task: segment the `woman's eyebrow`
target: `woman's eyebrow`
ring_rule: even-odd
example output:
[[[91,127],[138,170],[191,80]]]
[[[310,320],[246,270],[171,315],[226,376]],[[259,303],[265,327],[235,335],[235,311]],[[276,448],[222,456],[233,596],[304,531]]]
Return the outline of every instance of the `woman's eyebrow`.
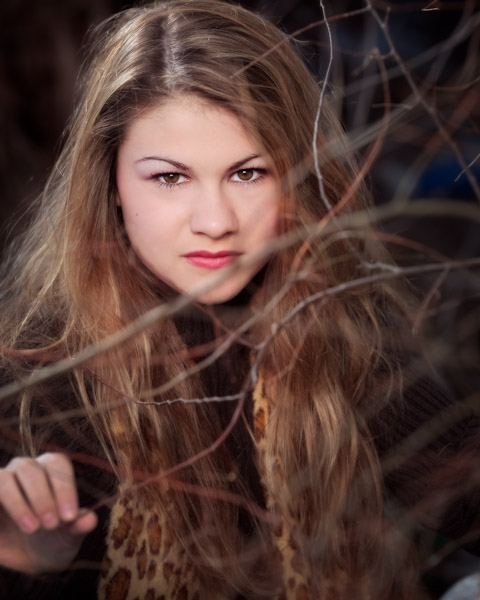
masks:
[[[257,154],[253,154],[236,162],[232,165],[230,166],[229,170],[235,171],[245,164],[251,160],[256,159],[260,157],[261,156]]]
[[[158,161],[165,162],[171,165],[175,168],[182,171],[187,172],[191,171],[190,167],[182,163],[171,158],[164,157],[158,156],[147,156],[135,161],[135,165],[136,164],[147,161]],[[241,168],[245,164],[252,160],[261,157],[257,154],[253,154],[243,158],[229,166],[228,171],[234,171]]]
[[[190,171],[190,168],[186,165],[178,161],[166,157],[154,156],[143,157],[135,162],[136,164],[147,161],[160,161],[168,163],[177,169],[184,171]]]

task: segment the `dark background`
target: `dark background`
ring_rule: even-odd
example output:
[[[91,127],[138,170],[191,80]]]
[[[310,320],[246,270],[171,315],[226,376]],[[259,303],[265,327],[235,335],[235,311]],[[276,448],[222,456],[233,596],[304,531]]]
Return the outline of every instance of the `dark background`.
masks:
[[[2,193],[0,211],[2,236],[0,242],[4,245],[6,232],[11,230],[12,221],[41,189],[59,147],[59,141],[71,111],[77,72],[82,60],[82,45],[86,31],[107,16],[133,4],[122,0],[2,0],[0,11],[0,177]],[[466,106],[460,115],[453,115],[465,98],[479,96],[479,83],[470,85],[480,74],[479,25],[480,6],[474,1],[433,2],[432,7],[440,10],[421,10],[429,6],[429,1],[409,1],[374,2],[382,19],[389,8],[388,27],[399,54],[443,124],[454,129],[451,133],[467,164],[480,152],[478,130],[479,102],[474,106]],[[371,12],[331,21],[335,55],[331,79],[336,86],[335,98],[347,129],[354,136],[383,115],[385,98],[379,79],[378,61],[371,54],[376,50],[384,55],[383,63],[388,73],[392,107],[412,105],[403,112],[399,123],[390,130],[371,178],[377,202],[389,201],[408,173],[409,167],[439,131],[425,109],[411,100],[411,91],[405,77],[398,75],[397,60],[388,56],[389,48]],[[454,182],[462,169],[443,140],[425,159],[420,176],[408,196],[474,199],[474,193],[465,176]],[[322,19],[319,0],[244,0],[241,4],[265,14],[290,34]],[[328,57],[327,37],[324,25],[319,25],[298,36],[306,61],[320,80],[324,78]],[[464,240],[463,229],[454,235],[449,226],[447,237],[438,228],[426,242],[443,247],[448,254],[472,255],[472,248],[462,248],[475,240]],[[364,1],[326,0],[327,14],[331,17],[346,15],[365,7]],[[463,25],[468,32],[455,43],[455,37]],[[478,172],[478,161],[473,168]]]

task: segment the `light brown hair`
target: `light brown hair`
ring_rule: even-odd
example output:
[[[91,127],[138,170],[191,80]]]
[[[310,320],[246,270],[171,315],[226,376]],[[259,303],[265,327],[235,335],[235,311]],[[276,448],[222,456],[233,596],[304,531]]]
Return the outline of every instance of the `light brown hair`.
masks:
[[[271,406],[268,456],[279,458],[285,475],[280,483],[269,460],[263,477],[278,490],[275,511],[286,519],[314,575],[311,592],[318,593],[323,580],[339,569],[358,581],[370,576],[374,598],[388,590],[389,574],[382,570],[389,561],[381,542],[382,492],[381,474],[364,415],[377,411],[387,400],[396,372],[396,356],[385,329],[403,321],[402,297],[386,282],[359,284],[371,259],[389,261],[371,229],[335,228],[329,214],[336,210],[338,218],[367,208],[368,198],[338,121],[324,98],[316,140],[314,134],[321,91],[286,35],[259,16],[233,4],[214,0],[173,0],[130,9],[111,18],[94,31],[77,107],[65,145],[43,194],[39,216],[18,249],[3,296],[2,346],[24,353],[30,370],[39,356],[69,357],[115,332],[169,296],[131,252],[116,202],[115,175],[116,153],[133,118],[174,95],[192,94],[234,114],[272,158],[283,184],[282,231],[294,240],[272,255],[261,286],[252,301],[258,318],[245,335],[253,349],[263,346],[259,366]],[[208,403],[176,404],[161,408],[130,400],[149,398],[149,391],[177,377],[179,382],[155,401],[204,396],[200,376],[181,377],[192,364],[173,320],[166,318],[71,374],[77,393],[120,479],[133,485],[140,472],[160,472],[196,455],[218,438],[224,427],[216,406]],[[197,562],[207,590],[209,576],[225,580],[251,597],[270,597],[278,584],[275,573],[257,572],[249,560],[239,560],[242,539],[235,526],[239,509],[235,504],[174,489],[162,481],[147,488],[161,510],[170,510],[172,529]],[[228,481],[233,459],[223,446],[175,475],[180,481],[209,489],[230,491],[249,497],[245,484]],[[39,390],[27,388],[22,399],[22,430],[33,451],[38,440],[32,436],[28,416]],[[255,520],[261,551],[268,557],[269,531],[259,520]],[[208,520],[215,533],[203,538],[199,529]],[[313,143],[321,159],[315,165]]]

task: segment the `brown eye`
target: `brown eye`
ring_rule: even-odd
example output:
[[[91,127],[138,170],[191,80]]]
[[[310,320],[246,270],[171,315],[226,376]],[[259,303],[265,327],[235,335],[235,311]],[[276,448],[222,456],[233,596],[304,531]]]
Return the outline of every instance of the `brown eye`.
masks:
[[[176,172],[167,173],[158,173],[151,176],[161,186],[167,188],[176,189],[180,186],[188,181],[188,177],[182,173]]]
[[[177,184],[180,178],[180,174],[178,173],[169,173],[161,175],[161,176],[164,182],[168,184]]]
[[[238,178],[242,181],[249,181],[254,177],[255,171],[254,169],[242,169],[237,172],[237,174]]]

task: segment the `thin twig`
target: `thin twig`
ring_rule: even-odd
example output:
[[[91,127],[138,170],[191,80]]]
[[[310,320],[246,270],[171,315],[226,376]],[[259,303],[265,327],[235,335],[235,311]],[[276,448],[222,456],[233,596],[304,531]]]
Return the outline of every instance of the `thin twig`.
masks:
[[[439,132],[451,149],[461,166],[464,167],[466,175],[478,200],[480,201],[480,188],[478,183],[468,167],[457,145],[450,136],[437,114],[435,109],[426,100],[424,96],[415,82],[410,72],[406,67],[397,50],[394,42],[387,25],[380,17],[377,11],[373,6],[370,0],[365,0],[366,3],[382,31],[389,46],[393,56],[398,64],[404,77],[418,101],[429,114],[436,126]]]

